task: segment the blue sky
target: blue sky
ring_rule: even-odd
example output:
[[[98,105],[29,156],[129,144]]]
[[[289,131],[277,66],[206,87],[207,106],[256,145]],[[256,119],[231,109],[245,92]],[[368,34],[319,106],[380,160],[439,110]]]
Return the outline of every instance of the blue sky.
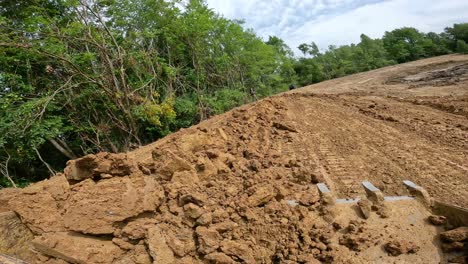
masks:
[[[468,22],[468,0],[390,0],[384,1],[372,0],[227,0],[207,0],[208,6],[225,17],[232,19],[244,19],[247,27],[252,29],[265,39],[270,35],[276,35],[283,39],[291,48],[297,52],[297,46],[302,43],[316,42],[322,50],[332,44],[341,45],[359,42],[359,37],[362,32],[373,38],[381,37],[386,31],[405,26],[411,26],[425,32],[433,31],[440,32],[446,27],[455,23]]]

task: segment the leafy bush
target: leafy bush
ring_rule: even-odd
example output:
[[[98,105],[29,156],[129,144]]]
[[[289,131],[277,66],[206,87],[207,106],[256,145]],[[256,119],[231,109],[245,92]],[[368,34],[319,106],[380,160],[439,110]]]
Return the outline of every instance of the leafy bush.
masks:
[[[234,89],[229,89],[226,88],[215,91],[212,95],[205,96],[203,101],[210,109],[212,114],[220,114],[225,112],[235,107],[240,106],[250,101],[249,100],[246,93],[240,90]]]

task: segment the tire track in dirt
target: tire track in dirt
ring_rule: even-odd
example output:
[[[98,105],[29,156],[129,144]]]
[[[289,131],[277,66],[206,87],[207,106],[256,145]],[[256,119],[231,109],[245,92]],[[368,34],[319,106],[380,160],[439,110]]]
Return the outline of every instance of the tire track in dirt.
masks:
[[[459,124],[463,122],[461,117],[422,106],[388,100],[384,101],[380,100],[377,114],[383,113],[383,115],[393,117],[398,122],[385,122],[387,128],[380,136],[387,137],[386,142],[393,142],[394,144],[384,144],[384,141],[379,142],[375,151],[380,152],[381,158],[377,162],[382,163],[386,160],[390,161],[387,165],[390,171],[396,169],[403,173],[399,178],[401,181],[401,176],[414,181],[426,187],[430,193],[436,196],[441,196],[440,199],[448,201],[454,199],[441,194],[456,192],[458,197],[465,197],[465,199],[460,199],[458,203],[462,205],[468,196],[467,168],[462,164],[468,164],[466,145],[462,138],[466,138],[466,132],[451,128],[453,124]],[[366,107],[371,101],[361,99],[353,101],[360,103],[358,108]],[[445,123],[444,127],[451,130],[440,130],[440,123]],[[408,121],[417,118],[417,123]],[[368,140],[377,141],[377,136]]]
[[[295,101],[295,107],[300,108],[303,115],[297,117],[299,122],[304,129],[301,134],[307,137],[302,139],[300,144],[307,147],[309,151],[308,158],[315,161],[321,175],[327,185],[337,194],[339,198],[355,198],[356,194],[363,193],[357,173],[353,165],[348,162],[346,158],[341,155],[334,144],[324,134],[323,129],[327,130],[327,127],[322,127],[319,123],[322,118],[317,118],[319,113],[311,106],[316,100],[305,97]]]
[[[369,137],[362,140],[362,144],[366,145],[369,150],[368,152],[373,152],[377,158],[374,159],[375,165],[378,171],[374,176],[385,175],[389,177],[381,177],[375,181],[389,182],[392,184],[386,184],[387,192],[396,195],[401,195],[402,190],[400,186],[402,180],[409,179],[418,183],[425,187],[432,194],[437,196],[441,199],[452,199],[441,194],[457,191],[458,195],[463,196],[463,187],[468,188],[463,182],[466,177],[466,171],[458,167],[456,163],[449,165],[444,160],[451,159],[458,160],[455,155],[446,149],[442,149],[439,145],[426,141],[425,139],[416,137],[413,132],[405,130],[391,122],[387,122],[388,129],[381,132],[378,137]],[[465,190],[465,198],[468,195]],[[463,203],[462,198],[459,203]],[[449,181],[451,184],[444,183]]]
[[[338,194],[339,198],[353,198],[352,196],[362,192],[362,188],[361,188],[359,183],[360,181],[356,174],[352,166],[347,162],[345,158],[341,157],[333,148],[332,144],[323,139],[319,139],[318,151],[318,155],[326,170],[332,180],[338,183],[334,186],[338,186],[336,191]]]
[[[411,129],[402,123],[379,119],[361,113],[352,105],[348,105],[346,101],[339,97],[321,96],[296,96],[288,106],[291,111],[296,113],[294,120],[301,129],[298,141],[292,147],[292,152],[303,160],[311,159],[318,167],[319,172],[333,191],[341,198],[354,198],[365,193],[359,183],[368,179],[384,191],[386,195],[403,195],[408,193],[402,184],[402,180],[411,180],[424,186],[429,192],[440,200],[449,202],[457,198],[445,196],[446,193],[456,193],[456,197],[468,197],[467,173],[464,165],[464,151],[457,148],[460,144],[454,141],[447,145],[437,141],[430,141],[421,135],[418,130]],[[458,205],[466,205],[466,199],[458,199]],[[389,115],[399,120],[400,116]]]

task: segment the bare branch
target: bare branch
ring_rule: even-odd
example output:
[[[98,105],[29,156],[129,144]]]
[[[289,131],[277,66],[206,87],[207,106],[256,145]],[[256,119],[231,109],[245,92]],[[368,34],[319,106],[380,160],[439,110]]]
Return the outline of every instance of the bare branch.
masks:
[[[40,160],[47,168],[51,174],[51,176],[55,175],[56,174],[56,170],[55,172],[48,163],[44,161],[37,148],[33,148],[35,151]]]
[[[58,150],[64,155],[70,159],[76,159],[76,156],[72,153],[66,149],[54,139],[49,139],[49,142]]]
[[[17,188],[17,186],[11,177],[10,177],[8,169],[8,165],[11,157],[8,152],[5,151],[7,155],[7,159],[4,162],[0,163],[0,173],[8,179],[14,188]]]

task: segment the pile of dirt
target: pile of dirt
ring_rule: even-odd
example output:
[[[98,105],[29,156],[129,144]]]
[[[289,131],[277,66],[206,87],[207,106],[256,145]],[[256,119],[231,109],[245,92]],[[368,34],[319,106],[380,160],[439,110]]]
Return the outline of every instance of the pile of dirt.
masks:
[[[100,153],[69,162],[65,172],[45,181],[19,191],[3,190],[1,196],[10,198],[6,210],[14,211],[31,232],[33,253],[24,255],[20,249],[4,251],[18,255],[36,263],[152,263],[194,263],[198,260],[208,260],[218,263],[233,263],[238,260],[244,263],[298,261],[333,260],[332,251],[319,239],[328,232],[318,214],[319,194],[312,184],[318,181],[312,167],[305,166],[304,161],[286,157],[267,148],[266,141],[276,141],[286,143],[294,138],[294,124],[288,123],[281,113],[281,104],[265,101],[255,113],[239,109],[226,119],[223,128],[197,127],[177,140],[168,142],[152,149],[152,160],[139,161],[125,154]],[[10,211],[1,217],[16,217]]]
[[[256,113],[240,109],[233,112],[224,122],[223,128],[210,128],[202,126],[185,131],[185,136],[156,147],[151,151],[153,159],[140,161],[125,154],[114,154],[102,153],[70,161],[64,173],[9,195],[8,209],[16,213],[31,232],[33,253],[24,255],[20,251],[8,250],[35,263],[176,263],[195,263],[202,260],[217,263],[283,263],[290,261],[312,264],[318,260],[332,262],[335,248],[328,245],[327,239],[333,231],[320,216],[319,193],[313,185],[319,181],[313,167],[305,165],[307,161],[283,155],[268,148],[268,142],[275,141],[284,144],[293,141],[296,133],[294,126],[283,113],[281,103],[266,101],[257,107]],[[4,217],[15,217],[9,211]],[[1,191],[6,194],[12,190]]]
[[[34,263],[340,263],[366,263],[387,258],[414,262],[418,259],[430,259],[437,250],[431,240],[438,230],[426,227],[423,208],[412,208],[419,220],[403,221],[401,208],[392,207],[383,214],[371,204],[358,204],[365,217],[357,215],[354,207],[339,218],[331,212],[318,193],[315,183],[324,182],[341,198],[353,198],[366,196],[359,183],[364,180],[372,180],[388,195],[403,195],[401,180],[412,180],[428,188],[429,193],[439,199],[465,206],[468,202],[466,195],[466,141],[467,131],[456,127],[465,117],[436,112],[432,109],[407,102],[380,98],[304,94],[300,93],[269,98],[213,118],[198,125],[178,132],[150,145],[125,154],[101,153],[70,161],[63,173],[21,190],[5,189],[0,191],[0,252]],[[395,235],[403,228],[411,235]],[[443,130],[433,120],[447,123]],[[418,117],[422,124],[415,123],[413,118]],[[441,187],[441,174],[446,176]]]

